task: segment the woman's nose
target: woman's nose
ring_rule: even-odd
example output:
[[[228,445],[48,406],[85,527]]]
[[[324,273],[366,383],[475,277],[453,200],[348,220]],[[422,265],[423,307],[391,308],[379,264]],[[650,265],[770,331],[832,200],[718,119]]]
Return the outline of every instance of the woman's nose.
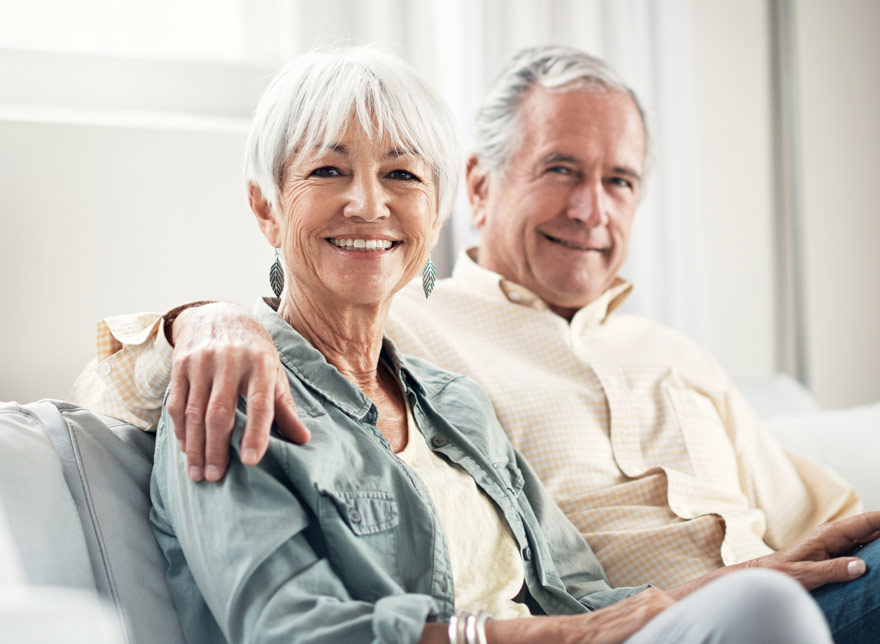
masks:
[[[390,213],[386,193],[379,178],[362,175],[359,177],[355,177],[350,184],[346,201],[343,212],[344,217],[356,217],[368,222],[388,217]]]

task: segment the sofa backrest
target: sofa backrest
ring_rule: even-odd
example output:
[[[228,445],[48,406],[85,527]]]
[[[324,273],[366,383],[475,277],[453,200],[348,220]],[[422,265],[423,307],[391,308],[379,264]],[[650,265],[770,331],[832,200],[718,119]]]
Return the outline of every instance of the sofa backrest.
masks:
[[[147,522],[150,506],[149,487],[154,437],[127,424],[102,417],[69,403],[49,400],[24,405],[0,403],[0,492],[29,583],[94,589],[114,606],[128,641],[134,644],[185,642],[165,581],[166,563]]]

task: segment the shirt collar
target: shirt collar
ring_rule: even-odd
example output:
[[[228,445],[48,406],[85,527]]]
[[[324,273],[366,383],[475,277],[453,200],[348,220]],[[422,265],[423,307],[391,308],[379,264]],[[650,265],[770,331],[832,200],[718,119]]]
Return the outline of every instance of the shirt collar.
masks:
[[[546,302],[524,286],[506,279],[499,274],[479,265],[476,260],[478,248],[473,247],[460,252],[452,273],[452,278],[459,288],[489,297],[503,297],[512,303],[537,310],[550,310]],[[580,323],[589,326],[602,324],[616,310],[620,307],[632,290],[633,285],[625,279],[617,277],[612,285],[602,293],[600,297],[578,311],[575,316]]]
[[[332,365],[326,361],[325,357],[277,313],[278,298],[259,298],[254,307],[254,316],[268,331],[279,353],[282,362],[301,382],[350,415],[359,418],[366,417],[374,407],[372,401]],[[414,375],[411,367],[390,339],[384,337],[381,357],[392,369],[406,391],[411,387],[424,396],[424,388]]]

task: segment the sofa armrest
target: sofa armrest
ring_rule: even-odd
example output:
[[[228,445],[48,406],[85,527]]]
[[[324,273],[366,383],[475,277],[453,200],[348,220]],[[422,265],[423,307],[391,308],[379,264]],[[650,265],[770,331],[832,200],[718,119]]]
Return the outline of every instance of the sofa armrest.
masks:
[[[770,431],[786,449],[824,464],[831,468],[857,489],[863,498],[865,510],[880,510],[880,469],[877,464],[880,453],[880,402],[873,404],[835,410],[823,410],[814,413],[780,416],[769,419],[767,425]]]

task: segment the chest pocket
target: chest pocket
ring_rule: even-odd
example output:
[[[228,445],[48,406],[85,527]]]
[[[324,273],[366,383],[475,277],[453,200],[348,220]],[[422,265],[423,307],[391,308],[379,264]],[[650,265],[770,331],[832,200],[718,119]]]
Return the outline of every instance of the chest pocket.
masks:
[[[398,509],[397,504],[390,493],[377,490],[358,490],[343,492],[335,491],[319,490],[326,501],[321,504],[321,519],[333,519],[339,516],[353,533],[359,536],[371,535],[394,528],[398,523]]]
[[[317,512],[323,540],[332,566],[339,571],[344,571],[346,584],[353,596],[369,601],[374,601],[400,585],[401,576],[397,538],[399,518],[397,502],[389,492],[378,490],[356,490],[348,491],[318,489],[319,494]]]

